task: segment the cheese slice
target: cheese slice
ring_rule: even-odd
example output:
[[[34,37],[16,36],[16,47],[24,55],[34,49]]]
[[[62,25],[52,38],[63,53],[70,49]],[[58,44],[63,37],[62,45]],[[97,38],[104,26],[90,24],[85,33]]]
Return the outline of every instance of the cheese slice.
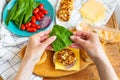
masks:
[[[75,70],[80,70],[80,56],[79,49],[71,48],[70,48],[75,54],[75,55],[77,59],[75,63],[71,68],[67,68],[61,64],[61,63],[56,60],[54,61],[55,67],[55,69],[64,70],[68,71]]]
[[[88,2],[86,2],[80,10],[82,17],[92,20],[94,22],[95,22],[104,18],[105,16],[105,10],[106,10],[103,4],[102,3],[95,0],[88,0]]]

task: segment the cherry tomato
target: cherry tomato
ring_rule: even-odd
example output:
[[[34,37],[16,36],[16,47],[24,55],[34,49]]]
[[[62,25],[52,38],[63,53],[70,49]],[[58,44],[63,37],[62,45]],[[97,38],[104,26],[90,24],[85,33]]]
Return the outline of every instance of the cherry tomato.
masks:
[[[29,22],[25,25],[27,29],[28,28],[31,27],[32,23],[30,22]]]
[[[40,4],[39,7],[40,10],[43,10],[44,9],[44,5],[42,4]]]
[[[31,32],[36,32],[36,28],[31,27],[26,29],[28,30],[26,31]]]
[[[42,12],[38,12],[39,15],[42,19],[44,16],[44,14]]]
[[[37,14],[39,12],[39,8],[35,8],[33,12],[35,14]]]
[[[34,23],[33,22],[32,27],[33,27],[37,29],[37,30],[40,29],[40,26]]]
[[[21,25],[21,30],[25,30],[26,29],[24,24]]]
[[[36,27],[36,24],[34,23],[33,22],[31,27]]]
[[[32,16],[32,23],[36,23],[36,19],[35,16]]]
[[[47,13],[48,15],[48,11],[44,9],[43,8],[42,13],[46,15]]]
[[[36,20],[40,20],[42,18],[37,14],[35,14],[35,16]]]
[[[35,27],[37,30],[40,29],[40,25],[36,25]]]

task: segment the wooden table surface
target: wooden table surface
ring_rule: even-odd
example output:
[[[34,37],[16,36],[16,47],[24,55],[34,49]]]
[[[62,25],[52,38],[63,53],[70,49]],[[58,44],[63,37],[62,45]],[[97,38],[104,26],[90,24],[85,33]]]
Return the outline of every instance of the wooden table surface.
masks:
[[[93,65],[90,65],[85,69],[80,72],[79,72],[75,74],[63,77],[55,78],[44,78],[44,80],[100,80],[99,77],[95,64],[91,64]],[[113,67],[119,78],[120,80],[120,43],[117,43],[113,44],[105,44],[104,48],[107,55],[110,61],[111,62]],[[109,28],[119,29],[118,22],[117,24],[116,18],[114,13],[107,24],[107,26],[111,27]]]

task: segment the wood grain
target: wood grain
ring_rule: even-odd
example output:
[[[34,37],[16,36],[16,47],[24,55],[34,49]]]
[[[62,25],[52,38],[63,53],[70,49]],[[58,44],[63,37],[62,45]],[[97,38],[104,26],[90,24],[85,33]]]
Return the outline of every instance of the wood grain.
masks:
[[[70,71],[56,70],[53,62],[53,58],[54,52],[52,51],[45,51],[47,55],[48,56],[43,58],[45,58],[45,61],[41,64],[36,64],[33,71],[34,74],[39,76],[46,77],[60,77],[73,74],[79,72],[84,69],[89,65],[93,63],[92,61],[87,62],[85,61],[81,58],[80,59],[80,70],[76,71]],[[21,58],[25,57],[24,56],[25,50],[26,50],[26,46],[25,46],[21,49],[20,53],[19,53]],[[41,60],[40,61],[41,63]]]
[[[0,80],[4,80],[3,79],[0,75]]]
[[[34,74],[44,77],[46,76],[47,77],[57,77],[64,76],[76,73],[84,69],[90,64],[92,63],[86,62],[82,59],[80,59],[80,64],[81,62],[80,66],[80,70],[78,71],[66,71],[60,70],[56,70],[53,62],[53,55],[55,54],[49,51],[45,52],[47,53],[47,58],[45,62],[41,64],[36,65],[34,69]]]
[[[63,77],[55,78],[46,78],[45,76],[44,80],[100,80],[99,77],[95,64],[91,64],[93,65],[90,65],[85,69],[75,74]],[[106,44],[104,47],[106,53],[113,67],[119,78],[120,80],[120,60],[119,62],[120,58],[120,53],[119,55],[120,51],[119,53],[120,49],[120,43],[116,44]],[[115,15],[114,13],[107,24],[108,27],[112,28],[119,29],[119,27],[116,20]]]

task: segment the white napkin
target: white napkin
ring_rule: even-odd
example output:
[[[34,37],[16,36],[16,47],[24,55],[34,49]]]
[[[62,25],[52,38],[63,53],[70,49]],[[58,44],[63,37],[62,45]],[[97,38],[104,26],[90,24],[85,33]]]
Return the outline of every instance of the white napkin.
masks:
[[[2,12],[4,7],[6,3],[5,0],[0,0],[0,74],[3,78],[5,80],[13,80],[14,77],[19,68],[21,61],[20,56],[19,58],[19,54],[18,54],[21,49],[26,43],[28,39],[28,37],[22,37],[15,35],[6,29],[4,22],[2,22]],[[35,80],[41,80],[44,78],[34,75],[30,76],[33,77],[30,79]],[[56,1],[58,0],[50,0],[50,1],[54,7],[55,9]]]
[[[0,27],[1,25],[2,17],[2,13],[4,6],[6,3],[6,1],[4,0],[0,0]]]

